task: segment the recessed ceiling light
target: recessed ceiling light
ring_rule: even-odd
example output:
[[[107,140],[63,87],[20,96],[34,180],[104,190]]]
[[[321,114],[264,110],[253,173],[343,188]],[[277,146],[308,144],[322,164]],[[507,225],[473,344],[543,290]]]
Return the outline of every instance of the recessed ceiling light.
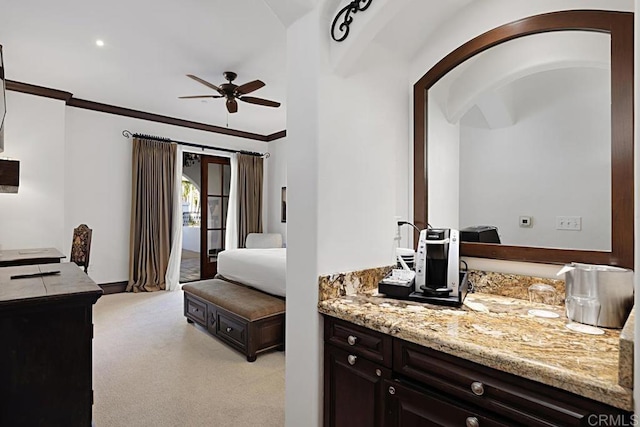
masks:
[[[97,40],[96,41],[96,45],[99,47],[103,47],[104,45],[104,41],[99,39]]]

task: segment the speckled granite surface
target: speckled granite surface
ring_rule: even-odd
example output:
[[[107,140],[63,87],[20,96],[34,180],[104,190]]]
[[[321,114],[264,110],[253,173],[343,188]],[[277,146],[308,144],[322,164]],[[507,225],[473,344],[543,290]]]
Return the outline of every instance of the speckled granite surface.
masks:
[[[528,291],[528,287],[537,283],[541,283],[553,286],[556,290],[556,305],[564,305],[565,291],[565,284],[564,280],[559,280],[510,274],[470,270],[469,273],[469,280],[474,286],[476,292],[498,295],[526,300],[529,301]]]
[[[319,277],[319,301],[340,297],[353,294],[377,290],[377,283],[389,273],[393,266],[382,267],[329,275]]]
[[[619,366],[619,384],[624,387],[633,388],[633,377],[634,341],[635,307],[631,312],[620,335]]]
[[[528,300],[527,287],[534,283],[548,283],[557,288],[560,295],[564,297],[564,282],[534,278],[524,282],[519,280],[522,276],[504,275],[495,273],[475,272],[478,293],[468,295],[464,305],[460,309],[377,297],[377,282],[391,267],[320,277],[319,312],[490,367],[562,389],[626,410],[633,410],[632,390],[618,384],[619,378],[632,377],[632,365],[619,358],[621,330],[604,329],[605,335],[589,335],[576,333],[564,327],[567,322],[563,307],[531,304]],[[527,313],[532,307],[555,311],[561,317],[551,319],[535,317]]]

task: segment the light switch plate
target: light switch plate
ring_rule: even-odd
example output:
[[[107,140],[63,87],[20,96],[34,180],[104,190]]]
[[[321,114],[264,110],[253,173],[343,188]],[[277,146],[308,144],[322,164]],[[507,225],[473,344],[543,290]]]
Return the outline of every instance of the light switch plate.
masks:
[[[581,216],[556,216],[556,229],[560,230],[581,231]]]

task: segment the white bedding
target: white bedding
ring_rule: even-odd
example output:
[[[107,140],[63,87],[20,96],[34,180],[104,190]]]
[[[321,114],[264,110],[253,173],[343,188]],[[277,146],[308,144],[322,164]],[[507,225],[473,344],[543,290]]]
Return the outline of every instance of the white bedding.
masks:
[[[242,283],[271,294],[284,297],[286,292],[286,248],[252,249],[233,249],[220,252],[217,259],[217,272],[221,275],[228,279]]]

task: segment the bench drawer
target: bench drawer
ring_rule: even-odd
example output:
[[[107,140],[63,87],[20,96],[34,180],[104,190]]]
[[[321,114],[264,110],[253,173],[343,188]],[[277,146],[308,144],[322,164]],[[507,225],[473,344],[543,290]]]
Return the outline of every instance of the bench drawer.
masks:
[[[356,355],[361,356],[390,368],[392,364],[392,337],[345,321],[327,316],[325,316],[325,341]]]
[[[204,303],[192,297],[185,294],[184,305],[184,314],[185,316],[202,325],[206,325],[207,311],[207,305]]]
[[[232,342],[244,349],[246,348],[247,340],[247,324],[244,322],[231,316],[226,315],[219,310],[217,313],[217,335],[222,338]]]

